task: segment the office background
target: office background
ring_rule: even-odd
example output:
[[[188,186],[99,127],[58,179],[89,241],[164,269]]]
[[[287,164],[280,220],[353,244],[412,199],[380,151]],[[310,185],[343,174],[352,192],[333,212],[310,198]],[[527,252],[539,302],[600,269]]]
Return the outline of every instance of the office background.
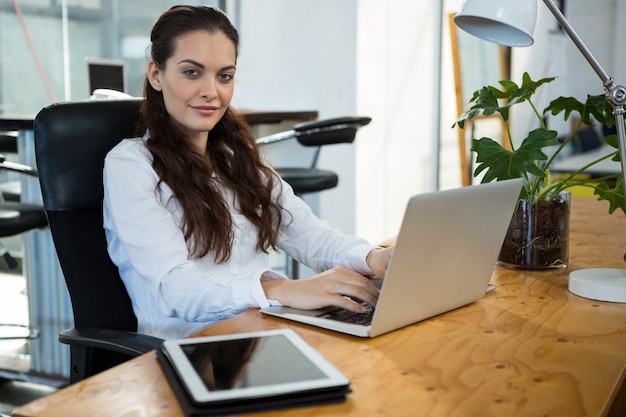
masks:
[[[342,230],[380,241],[396,233],[407,197],[415,193],[460,185],[455,132],[449,127],[456,115],[446,14],[457,9],[461,0],[432,0],[417,2],[406,0],[319,0],[217,0],[191,3],[222,4],[242,33],[235,106],[256,110],[318,110],[321,117],[356,114],[373,116],[372,124],[359,132],[356,143],[322,153],[321,165],[338,169],[341,180],[338,188],[311,199],[319,214]],[[0,0],[0,113],[33,113],[50,102],[88,98],[85,57],[120,58],[126,61],[129,93],[140,96],[145,64],[145,48],[150,27],[163,10],[179,2],[162,0]],[[535,46],[512,51],[512,78],[517,80],[526,69],[535,77],[555,75],[559,77],[545,96],[553,96],[555,92],[579,97],[602,92],[596,76],[561,32],[552,18],[541,4]],[[619,53],[620,44],[613,34],[619,20],[626,15],[626,5],[614,0],[601,0],[590,4],[582,0],[566,0],[566,14],[605,68],[620,83],[626,78],[625,57]],[[305,161],[307,153],[287,146],[272,153],[273,160],[299,155]],[[530,118],[519,111],[513,122],[514,130],[527,131]],[[16,14],[15,4],[19,5],[23,20]]]
[[[307,199],[320,216],[343,231],[379,241],[392,237],[397,231],[409,195],[461,185],[455,130],[450,127],[456,116],[447,13],[457,10],[462,0],[230,0],[197,2],[223,7],[240,30],[241,40],[234,107],[256,110],[318,110],[321,118],[358,114],[373,117],[372,123],[359,131],[354,145],[342,145],[322,152],[320,166],[335,169],[341,178],[338,188]],[[0,0],[0,113],[33,113],[55,101],[83,99],[89,97],[85,57],[120,58],[126,62],[129,94],[140,95],[146,60],[144,55],[150,28],[161,12],[180,1],[149,0]],[[554,19],[540,3],[535,46],[512,50],[512,80],[520,80],[523,71],[529,71],[534,79],[558,75],[543,100],[558,94],[580,97],[603,92],[598,79],[564,35],[558,31]],[[608,72],[620,83],[626,83],[625,57],[618,53],[621,45],[616,36],[618,23],[626,18],[626,3],[615,0],[565,0],[566,15]],[[307,158],[306,152],[290,143],[268,152],[272,162]],[[531,117],[520,111],[513,114],[514,137],[528,130]],[[554,128],[568,129],[557,120],[552,120]]]

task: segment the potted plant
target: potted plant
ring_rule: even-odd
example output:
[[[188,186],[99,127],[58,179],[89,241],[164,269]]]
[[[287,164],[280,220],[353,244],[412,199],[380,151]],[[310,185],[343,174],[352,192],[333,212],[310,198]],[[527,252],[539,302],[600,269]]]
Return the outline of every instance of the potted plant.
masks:
[[[616,150],[558,179],[550,175],[550,168],[563,149],[570,145],[583,125],[593,125],[594,120],[611,128],[614,123],[612,109],[604,95],[588,96],[585,104],[572,97],[557,97],[540,113],[531,99],[540,86],[553,81],[555,77],[533,81],[528,73],[524,73],[521,86],[510,80],[499,81],[501,88],[487,86],[475,91],[465,110],[453,125],[463,129],[467,123],[482,115],[487,116],[495,115],[501,117],[508,134],[510,150],[494,140],[486,137],[478,139],[472,138],[471,151],[476,153],[476,168],[473,176],[484,174],[481,183],[516,178],[524,178],[524,185],[498,260],[499,264],[507,267],[528,269],[561,268],[567,266],[569,218],[569,189],[575,186],[592,187],[596,198],[609,201],[609,214],[619,208],[626,213],[621,173],[595,178],[580,175],[583,171],[605,159],[619,160],[618,139],[616,135],[610,136],[604,141]],[[517,145],[512,138],[509,123],[510,107],[523,103],[529,105],[536,116],[539,126]],[[569,136],[559,141],[557,131],[547,129],[543,116],[547,113],[554,115],[564,113],[564,119],[568,120],[572,113],[578,113],[580,119]]]

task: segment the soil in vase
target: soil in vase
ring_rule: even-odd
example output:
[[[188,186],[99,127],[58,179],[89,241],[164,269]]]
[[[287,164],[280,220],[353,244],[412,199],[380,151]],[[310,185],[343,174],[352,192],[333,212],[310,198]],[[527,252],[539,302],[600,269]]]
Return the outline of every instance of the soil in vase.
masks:
[[[570,207],[570,194],[567,190],[550,200],[546,199],[531,203],[524,201],[519,201],[513,216],[498,258],[498,264],[507,268],[520,269],[540,269],[563,268],[567,266],[568,258],[569,223]]]

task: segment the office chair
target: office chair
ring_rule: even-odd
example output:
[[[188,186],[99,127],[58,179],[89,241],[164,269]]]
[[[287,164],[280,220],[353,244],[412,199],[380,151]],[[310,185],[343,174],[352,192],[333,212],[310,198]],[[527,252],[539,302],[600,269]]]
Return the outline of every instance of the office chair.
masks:
[[[301,196],[307,193],[317,192],[336,187],[338,183],[338,177],[335,172],[317,168],[317,163],[322,146],[343,143],[352,143],[359,128],[366,125],[372,120],[368,117],[341,117],[297,124],[293,129],[260,138],[256,141],[260,146],[294,138],[304,147],[316,147],[310,167],[274,167],[277,172],[293,189],[296,194]]]
[[[137,319],[132,308],[131,301],[115,266],[108,255],[102,215],[103,185],[102,173],[105,157],[109,150],[124,138],[132,137],[141,99],[121,100],[109,99],[59,103],[42,109],[34,120],[35,152],[44,205],[56,251],[71,299],[75,327],[59,333],[59,342],[70,345],[70,384],[161,346],[162,340],[154,337],[137,333]]]
[[[19,190],[16,195],[3,189],[1,193],[0,204],[0,237],[8,237],[18,235],[31,230],[47,227],[47,219],[42,206],[30,204],[20,203]],[[39,330],[26,325],[13,323],[0,323],[0,340],[6,340],[21,339],[25,340],[34,339],[39,336]],[[37,177],[37,171],[29,166],[17,163],[6,161],[4,154],[0,154],[0,171],[4,170]],[[10,132],[1,132],[0,137],[0,152],[17,153],[17,135]],[[14,269],[19,266],[18,262],[5,247],[1,242],[0,244],[0,254],[9,269]]]
[[[0,201],[0,237],[7,237],[17,235],[32,230],[47,227],[47,219],[43,207],[36,205],[21,203],[18,201]],[[0,340],[12,340],[16,339],[29,340],[39,338],[39,330],[30,326],[16,323],[0,323]],[[4,157],[0,154],[0,170],[5,169],[22,173],[37,176],[37,171],[30,167],[25,165],[4,161]],[[0,242],[0,253],[9,269],[14,269],[18,267],[18,262]]]
[[[319,169],[317,165],[320,152],[323,146],[344,143],[352,143],[359,128],[366,125],[372,120],[368,117],[342,117],[302,123],[295,125],[293,129],[260,138],[256,142],[260,145],[266,145],[289,139],[295,138],[302,146],[315,148],[311,164],[307,167],[274,167],[279,176],[293,188],[295,194],[299,196],[310,193],[318,192],[336,187],[338,183],[338,176],[334,171]],[[299,279],[298,264],[296,260],[287,258],[287,269],[293,279]]]
[[[17,235],[31,230],[43,228],[47,226],[47,219],[43,207],[33,204],[21,203],[19,200],[19,191],[17,195],[10,198],[3,192],[0,204],[0,237],[8,237]],[[29,166],[4,160],[4,156],[0,153],[0,170],[6,170],[32,176],[38,176],[37,170]],[[0,253],[9,268],[13,269],[17,267],[18,263],[4,246],[0,242]]]
[[[18,131],[0,131],[0,154],[12,153],[16,154],[18,151],[17,143]]]
[[[4,160],[7,160],[6,156],[12,154],[17,155],[18,150],[17,141],[18,131],[0,131],[0,155],[5,156]],[[19,181],[7,180],[5,183],[5,178],[2,178],[2,183],[0,183],[0,192],[3,200],[8,201],[20,201],[21,186]]]

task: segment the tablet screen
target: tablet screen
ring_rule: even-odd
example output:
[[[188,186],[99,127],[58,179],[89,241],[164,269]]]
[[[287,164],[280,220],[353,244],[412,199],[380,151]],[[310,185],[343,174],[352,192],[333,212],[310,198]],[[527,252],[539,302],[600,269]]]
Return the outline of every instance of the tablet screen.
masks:
[[[349,381],[318,353],[290,330],[271,331],[164,342],[164,346],[180,377],[191,396],[197,402],[206,402],[251,397],[278,395],[286,393],[346,385]]]
[[[183,351],[209,391],[229,389],[239,387],[249,387],[296,382],[324,378],[324,374],[283,335],[273,335],[263,338],[257,337],[209,342],[182,346]],[[291,363],[291,367],[275,366],[282,362]]]

